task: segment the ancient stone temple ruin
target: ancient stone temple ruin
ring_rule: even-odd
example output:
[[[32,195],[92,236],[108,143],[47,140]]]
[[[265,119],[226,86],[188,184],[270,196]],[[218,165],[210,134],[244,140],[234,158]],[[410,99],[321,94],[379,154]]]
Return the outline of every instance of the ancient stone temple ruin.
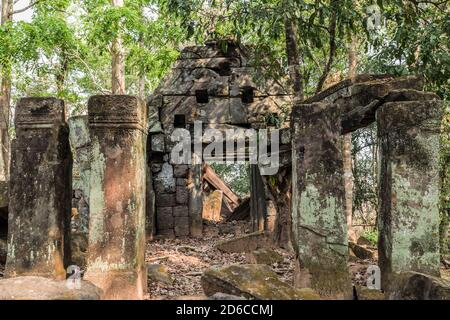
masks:
[[[16,137],[12,146],[11,179],[9,187],[8,251],[5,276],[38,275],[56,279],[65,279],[67,265],[86,261],[85,278],[102,290],[102,299],[142,299],[146,290],[145,248],[147,240],[153,237],[202,237],[205,183],[219,188],[205,162],[179,164],[171,157],[176,141],[173,134],[176,129],[185,129],[193,133],[201,120],[200,131],[211,127],[225,134],[228,129],[268,129],[279,134],[279,169],[271,175],[263,175],[264,163],[251,164],[250,231],[258,231],[277,245],[294,248],[298,265],[296,286],[303,288],[311,288],[323,298],[351,299],[352,289],[347,266],[349,248],[344,202],[342,135],[376,122],[381,149],[379,183],[380,210],[378,221],[380,234],[378,248],[383,288],[387,294],[397,289],[400,274],[411,271],[439,277],[438,201],[439,191],[438,173],[439,125],[442,114],[442,103],[435,94],[424,92],[420,79],[415,77],[398,78],[386,75],[361,75],[343,81],[300,103],[294,103],[284,85],[273,80],[257,81],[246,50],[235,43],[210,41],[205,46],[185,47],[170,73],[145,103],[136,97],[121,95],[94,96],[89,99],[88,115],[70,118],[66,123],[65,102],[55,98],[24,98],[19,101],[15,117]],[[240,202],[225,188],[213,193],[211,207],[218,207],[222,201]],[[86,251],[69,244],[75,237],[87,235]],[[249,162],[249,154],[238,150],[231,154],[231,160],[239,158]],[[215,150],[214,156],[229,161],[225,145],[222,151]],[[213,139],[204,135],[200,150],[205,150]],[[76,169],[72,172],[72,152]]]
[[[303,286],[312,287],[325,296],[345,298],[351,296],[351,288],[347,270],[348,250],[347,227],[345,221],[341,136],[376,121],[381,147],[379,195],[380,199],[380,215],[378,220],[380,236],[378,246],[383,288],[388,291],[389,286],[395,286],[395,274],[407,271],[414,271],[432,275],[439,275],[439,261],[438,160],[439,130],[443,104],[435,94],[422,91],[422,82],[414,77],[396,79],[388,76],[357,76],[357,78],[344,81],[294,107],[292,115],[292,147],[293,189],[292,212],[294,237],[300,264],[300,281]]]
[[[249,65],[246,50],[232,42],[218,42],[212,41],[203,46],[187,47],[182,51],[171,72],[162,82],[148,101],[149,123],[148,157],[151,177],[147,186],[147,212],[149,232],[169,236],[200,236],[202,232],[202,165],[173,164],[170,153],[175,142],[171,140],[172,132],[178,128],[184,128],[194,133],[194,121],[202,121],[202,129],[213,128],[224,133],[229,129],[264,128],[286,127],[288,123],[284,121],[283,115],[288,114],[292,103],[291,97],[281,84],[271,79],[259,84],[254,78],[254,69]],[[255,230],[264,229],[264,217],[267,216],[265,190],[252,190],[253,198],[252,217],[260,216],[260,222],[255,222]],[[252,168],[252,181],[259,179],[259,171]],[[216,157],[225,159],[225,155],[215,154]],[[263,184],[251,183],[261,189]],[[202,142],[207,146],[208,138]],[[236,153],[230,156],[238,157]],[[290,141],[284,140],[286,144]]]

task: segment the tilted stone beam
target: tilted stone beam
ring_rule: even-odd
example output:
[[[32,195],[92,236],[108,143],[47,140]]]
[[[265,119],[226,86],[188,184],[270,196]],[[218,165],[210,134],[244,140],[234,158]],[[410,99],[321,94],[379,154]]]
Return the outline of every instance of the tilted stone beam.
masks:
[[[301,287],[310,287],[317,291],[323,298],[338,299],[346,299],[352,297],[351,283],[347,269],[348,251],[347,226],[344,205],[343,161],[340,134],[341,130],[339,110],[336,105],[324,103],[314,103],[305,105],[299,105],[295,107],[292,116],[293,139],[292,144],[293,164],[292,209],[293,231],[294,237],[293,244],[299,260],[300,272],[297,276],[297,285]]]
[[[88,257],[88,264],[85,278],[104,290],[104,299],[142,299],[145,291],[147,282],[145,264],[145,226],[146,136],[144,132],[145,104],[136,97],[121,95],[91,96],[88,105],[89,122],[91,137],[90,217]]]
[[[12,143],[11,150],[10,196],[9,209],[8,253],[5,273],[7,277],[29,275],[65,279],[67,263],[70,258],[70,248],[69,243],[71,203],[71,173],[72,161],[69,140],[69,131],[65,119],[65,106],[64,101],[54,98],[22,98],[17,104],[15,120],[16,136]]]

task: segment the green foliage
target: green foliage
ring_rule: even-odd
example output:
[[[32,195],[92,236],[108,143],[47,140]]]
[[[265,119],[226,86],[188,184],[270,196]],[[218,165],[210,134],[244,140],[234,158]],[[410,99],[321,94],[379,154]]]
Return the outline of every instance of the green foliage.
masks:
[[[363,234],[362,232],[362,237],[363,237],[369,241],[370,241],[371,245],[373,246],[377,246],[379,233],[378,234],[378,230],[374,229],[375,230],[364,230]]]
[[[212,163],[211,166],[215,171],[221,178],[236,194],[242,198],[250,194],[250,170],[248,164],[233,164],[229,165],[225,164],[218,164]]]

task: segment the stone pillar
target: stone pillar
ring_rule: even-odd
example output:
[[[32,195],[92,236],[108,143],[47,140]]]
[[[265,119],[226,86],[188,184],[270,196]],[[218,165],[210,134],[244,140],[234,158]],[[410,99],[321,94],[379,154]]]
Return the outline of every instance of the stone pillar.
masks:
[[[315,289],[323,298],[336,299],[346,299],[352,296],[351,284],[347,270],[348,250],[347,228],[344,207],[343,165],[341,140],[340,116],[338,108],[331,104],[316,103],[307,105],[300,105],[295,108],[292,117],[293,138],[292,147],[293,184],[292,189],[292,214],[294,241],[293,245],[299,258],[300,272],[297,276],[297,284],[301,287],[309,287]]]
[[[69,118],[68,122],[70,130],[70,143],[74,151],[76,164],[80,175],[81,185],[86,200],[88,200],[89,195],[90,173],[90,136],[88,124],[88,116],[83,115],[81,116],[76,116]]]
[[[379,108],[376,115],[381,152],[380,156],[379,211],[379,263],[382,273],[382,287],[387,290],[394,274],[405,271],[413,271],[439,276],[439,212],[438,208],[439,200],[439,129],[442,116],[442,103],[436,100],[432,101],[390,102]]]
[[[88,265],[85,279],[89,280],[103,290],[105,299],[142,299],[145,292],[147,282],[145,264],[145,226],[146,138],[144,133],[145,105],[138,98],[124,95],[91,96],[88,104],[89,122],[91,137],[90,217],[88,259]]]
[[[202,164],[191,164],[190,167],[188,179],[189,203],[189,215],[190,235],[193,237],[202,237],[203,231],[203,222],[202,215],[203,203],[202,180]]]
[[[72,161],[69,140],[69,131],[65,119],[65,106],[64,101],[54,98],[25,98],[18,101],[15,118],[16,137],[13,141],[11,148],[11,163],[8,244],[8,254],[5,273],[7,277],[27,275],[50,277],[64,280],[66,276],[65,268],[70,258],[70,225],[71,203],[71,173]]]
[[[72,231],[75,230],[87,234],[88,230],[89,216],[89,202],[90,168],[90,136],[88,124],[88,115],[69,117],[68,123],[70,131],[69,140],[75,157],[73,181],[73,189],[76,195],[75,197],[76,201],[71,205],[78,210],[77,211],[78,216],[76,218],[72,217]],[[75,180],[75,172],[79,173],[79,179]]]

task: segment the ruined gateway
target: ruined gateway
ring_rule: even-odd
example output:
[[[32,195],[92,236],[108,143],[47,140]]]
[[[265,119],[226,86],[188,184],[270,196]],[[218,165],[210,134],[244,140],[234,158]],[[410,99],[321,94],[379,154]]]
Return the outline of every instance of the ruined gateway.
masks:
[[[251,183],[250,218],[253,231],[265,231],[278,246],[293,247],[298,257],[300,286],[314,289],[323,298],[351,299],[352,289],[347,269],[348,253],[347,225],[345,220],[342,154],[342,135],[376,122],[381,143],[380,182],[379,252],[383,289],[388,292],[399,273],[413,271],[439,277],[438,149],[442,103],[434,93],[423,92],[421,80],[414,77],[396,78],[385,75],[361,75],[343,81],[300,103],[294,102],[283,84],[267,79],[262,85],[255,80],[244,48],[231,42],[224,47],[222,43],[211,41],[204,46],[188,47],[183,50],[173,69],[146,103],[132,96],[94,96],[89,99],[88,115],[66,119],[64,102],[55,98],[24,98],[19,101],[15,121],[17,136],[12,147],[6,276],[35,275],[63,279],[71,253],[69,249],[71,206],[81,212],[81,223],[71,228],[89,235],[86,279],[102,289],[104,299],[142,299],[146,287],[145,262],[145,241],[153,236],[202,236],[202,164],[182,165],[171,163],[170,152],[172,147],[171,134],[176,127],[192,130],[195,120],[201,120],[204,128],[213,128],[223,131],[232,128],[247,128],[280,130],[280,168],[274,177],[262,176],[258,165],[251,165]],[[71,174],[72,157],[68,140],[72,145],[76,172]],[[70,200],[72,176],[77,195]]]

